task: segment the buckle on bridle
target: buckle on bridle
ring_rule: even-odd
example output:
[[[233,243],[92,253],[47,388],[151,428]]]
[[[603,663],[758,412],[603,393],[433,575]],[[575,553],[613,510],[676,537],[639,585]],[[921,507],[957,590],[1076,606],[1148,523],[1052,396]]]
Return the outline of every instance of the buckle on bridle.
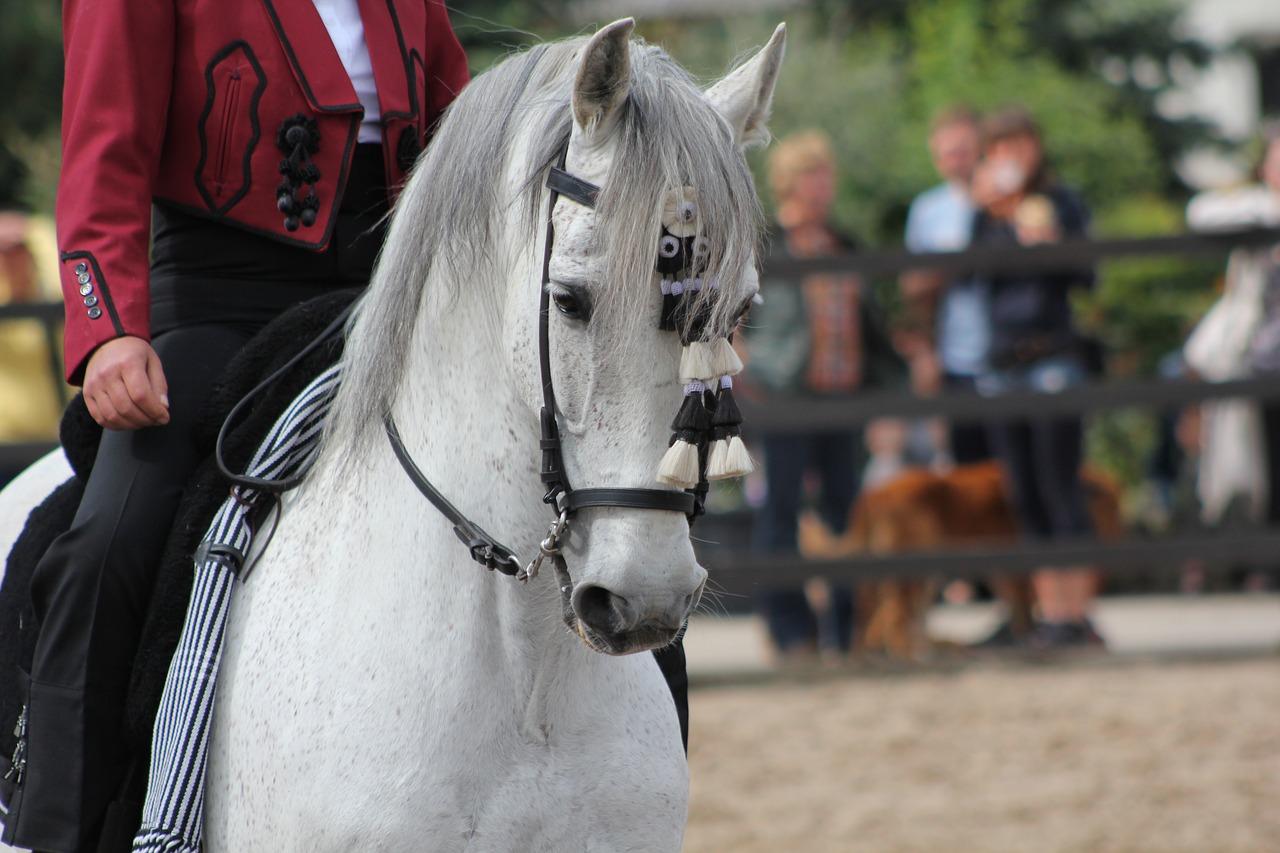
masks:
[[[460,526],[454,526],[455,533],[468,549],[470,555],[473,560],[491,571],[495,570],[507,575],[515,575],[519,572],[520,560],[506,548],[490,539],[477,535],[473,531],[467,530]]]
[[[539,543],[539,552],[522,571],[515,575],[516,579],[525,582],[537,576],[544,561],[549,558],[556,558],[562,553],[564,542],[568,537],[569,525],[569,518],[567,509],[561,509],[558,515],[549,526],[547,536]]]

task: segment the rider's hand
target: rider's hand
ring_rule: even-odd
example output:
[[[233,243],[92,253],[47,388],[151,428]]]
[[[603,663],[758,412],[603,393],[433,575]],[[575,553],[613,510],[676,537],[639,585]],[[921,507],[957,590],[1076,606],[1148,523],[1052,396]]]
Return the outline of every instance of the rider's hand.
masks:
[[[166,381],[159,358],[148,342],[136,337],[126,336],[108,341],[97,348],[91,356],[86,368],[83,393],[90,414],[104,429],[127,430],[165,424],[169,422],[169,404]]]

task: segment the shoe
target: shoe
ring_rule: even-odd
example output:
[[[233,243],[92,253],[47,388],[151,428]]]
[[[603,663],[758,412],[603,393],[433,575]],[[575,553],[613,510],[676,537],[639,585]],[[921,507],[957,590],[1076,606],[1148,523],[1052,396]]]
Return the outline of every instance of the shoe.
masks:
[[[1096,629],[1092,622],[1086,617],[1079,622],[1078,624],[1083,631],[1085,636],[1085,645],[1098,647],[1105,649],[1107,645],[1105,640],[1102,636]]]
[[[1088,648],[1086,647],[1105,648],[1105,641],[1087,618],[1076,621],[1066,622],[1038,622],[1031,635],[1031,645],[1039,649]]]

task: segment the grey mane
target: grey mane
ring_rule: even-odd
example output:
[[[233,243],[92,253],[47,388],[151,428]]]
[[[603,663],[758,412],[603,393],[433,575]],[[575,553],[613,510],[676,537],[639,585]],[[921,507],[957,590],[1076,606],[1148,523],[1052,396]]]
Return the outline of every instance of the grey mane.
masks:
[[[431,273],[442,273],[455,282],[492,276],[493,243],[503,215],[511,203],[523,204],[522,226],[532,242],[541,238],[545,204],[542,179],[569,139],[571,128],[570,98],[577,55],[586,38],[575,38],[537,46],[512,56],[471,82],[447,110],[438,131],[396,203],[388,235],[368,291],[361,299],[349,326],[344,373],[327,436],[352,450],[379,422],[373,414],[388,410],[401,385],[404,358],[423,307],[422,288]],[[638,307],[651,297],[644,288],[656,286],[654,265],[663,193],[670,187],[696,186],[701,219],[712,249],[707,272],[724,282],[740,282],[756,249],[762,216],[750,172],[726,122],[712,107],[697,83],[661,49],[635,40],[631,45],[632,83],[615,132],[621,136],[597,206],[612,305],[637,327],[657,322]],[[522,132],[532,140],[517,199],[506,184],[511,144]],[[726,328],[740,307],[734,299],[715,300],[708,291],[713,323]]]

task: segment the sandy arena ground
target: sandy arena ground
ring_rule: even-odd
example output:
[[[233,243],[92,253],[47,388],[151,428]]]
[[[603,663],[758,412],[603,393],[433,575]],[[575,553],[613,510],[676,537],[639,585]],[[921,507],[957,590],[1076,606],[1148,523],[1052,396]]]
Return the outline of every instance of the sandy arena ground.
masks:
[[[691,694],[691,808],[686,853],[823,853],[827,851],[1207,851],[1280,851],[1280,656],[1250,660],[1184,663],[1116,662],[1079,663],[1062,667],[974,666],[957,673],[827,678],[817,682],[698,688]]]

